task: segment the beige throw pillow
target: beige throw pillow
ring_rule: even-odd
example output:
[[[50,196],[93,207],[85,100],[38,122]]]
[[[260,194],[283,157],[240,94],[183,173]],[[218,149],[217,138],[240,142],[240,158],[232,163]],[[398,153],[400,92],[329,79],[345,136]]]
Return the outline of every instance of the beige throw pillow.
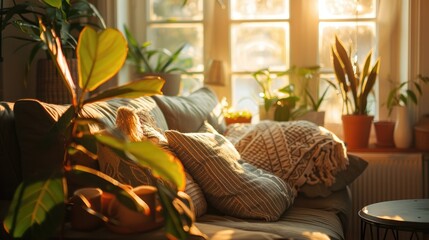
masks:
[[[181,133],[176,131],[168,130],[165,133],[170,146],[176,153],[186,168],[201,187],[207,199],[215,208],[224,213],[235,217],[257,219],[262,219],[268,221],[276,221],[293,202],[293,194],[291,188],[281,179],[260,169],[258,169],[249,164],[241,163],[239,154],[231,143],[224,137],[217,133]]]

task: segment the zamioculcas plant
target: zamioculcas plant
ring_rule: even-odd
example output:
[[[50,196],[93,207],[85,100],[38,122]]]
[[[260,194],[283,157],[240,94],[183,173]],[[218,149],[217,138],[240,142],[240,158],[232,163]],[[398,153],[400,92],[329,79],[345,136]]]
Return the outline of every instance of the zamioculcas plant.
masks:
[[[3,223],[6,230],[12,238],[38,239],[45,238],[58,234],[61,225],[64,221],[65,205],[68,200],[67,183],[68,176],[77,180],[100,188],[104,191],[114,194],[120,202],[134,210],[143,212],[147,211],[147,205],[134,193],[127,187],[106,175],[93,169],[82,166],[70,164],[69,156],[78,152],[82,152],[93,158],[97,157],[96,143],[102,143],[123,157],[150,168],[154,176],[172,184],[158,185],[159,193],[165,220],[165,229],[167,236],[171,239],[187,239],[190,233],[199,233],[194,224],[194,218],[187,204],[183,203],[183,194],[179,191],[184,189],[185,179],[183,168],[180,162],[171,157],[157,146],[148,141],[138,142],[130,142],[120,135],[116,134],[90,133],[89,124],[104,124],[96,119],[82,117],[82,111],[85,105],[99,101],[115,98],[132,98],[156,94],[160,94],[164,81],[156,77],[147,78],[107,90],[87,99],[82,97],[87,93],[92,92],[118,72],[122,66],[127,56],[127,43],[121,32],[110,28],[97,32],[90,27],[85,27],[79,38],[76,52],[78,60],[78,86],[75,86],[62,51],[60,39],[52,29],[48,29],[40,22],[41,39],[46,45],[61,74],[72,97],[72,103],[54,126],[52,134],[58,133],[63,135],[66,140],[66,151],[61,167],[52,170],[51,175],[43,175],[33,180],[25,179],[20,185],[16,191],[7,215]],[[89,207],[83,208],[96,215]],[[81,88],[81,95],[77,93],[77,88]],[[109,126],[104,125],[108,130]]]
[[[334,71],[342,97],[344,106],[346,110],[346,114],[361,115],[367,115],[368,111],[367,106],[368,97],[372,90],[375,84],[379,70],[380,59],[376,60],[375,64],[371,67],[371,63],[372,51],[369,52],[367,56],[360,75],[354,71],[351,55],[347,53],[346,49],[337,36],[335,39],[335,45],[331,48],[332,52]]]

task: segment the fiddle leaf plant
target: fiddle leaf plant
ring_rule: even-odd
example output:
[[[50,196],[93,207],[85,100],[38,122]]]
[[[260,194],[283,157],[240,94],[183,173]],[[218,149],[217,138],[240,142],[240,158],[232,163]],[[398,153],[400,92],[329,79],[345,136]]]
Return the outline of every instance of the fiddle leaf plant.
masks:
[[[78,41],[77,50],[79,85],[75,86],[62,51],[61,42],[55,31],[47,27],[40,21],[41,38],[48,48],[49,52],[66,84],[72,98],[72,103],[51,130],[58,132],[64,136],[66,149],[63,162],[57,169],[52,169],[50,174],[44,174],[34,179],[25,179],[19,186],[12,200],[11,206],[3,223],[6,231],[13,238],[37,239],[50,237],[58,233],[60,226],[64,221],[65,206],[68,200],[67,179],[74,177],[75,181],[98,187],[107,192],[114,194],[119,201],[131,209],[145,213],[149,212],[146,205],[131,189],[99,171],[87,167],[71,164],[70,155],[82,152],[93,158],[97,156],[96,149],[97,143],[105,145],[121,156],[151,169],[154,177],[160,178],[171,184],[158,185],[159,192],[165,218],[166,233],[169,238],[180,239],[187,239],[191,233],[202,235],[194,225],[195,218],[189,208],[189,201],[181,192],[185,185],[185,177],[183,167],[180,162],[154,144],[148,141],[138,142],[131,142],[121,135],[114,132],[112,127],[104,124],[99,120],[82,117],[84,106],[90,103],[117,97],[132,98],[151,95],[156,93],[160,95],[164,80],[157,77],[150,77],[139,80],[120,87],[110,89],[84,100],[85,93],[91,93],[108,80],[122,67],[127,55],[127,42],[121,33],[117,30],[108,28],[98,32],[88,26],[83,29]],[[89,124],[99,124],[106,128],[108,133],[92,133],[89,129]],[[88,207],[82,207],[96,216],[101,215]],[[115,224],[108,217],[103,216],[102,220]]]
[[[334,71],[337,81],[338,87],[340,90],[343,101],[343,105],[346,110],[346,114],[361,115],[367,115],[368,113],[367,105],[368,101],[368,97],[374,87],[379,71],[380,59],[376,60],[375,64],[371,68],[371,63],[372,51],[369,52],[364,63],[361,73],[355,73],[353,66],[351,55],[346,50],[342,42],[341,42],[336,35],[334,45],[331,49],[333,60]]]

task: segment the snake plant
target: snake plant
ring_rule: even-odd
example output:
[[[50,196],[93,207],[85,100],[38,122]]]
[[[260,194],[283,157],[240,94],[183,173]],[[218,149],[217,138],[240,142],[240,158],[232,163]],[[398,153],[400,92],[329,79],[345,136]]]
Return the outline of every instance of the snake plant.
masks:
[[[360,73],[354,71],[351,54],[348,54],[342,42],[341,42],[336,35],[335,39],[335,43],[331,50],[333,58],[333,62],[334,70],[338,85],[338,89],[340,89],[344,106],[346,110],[346,114],[361,115],[367,115],[368,111],[367,107],[368,97],[374,87],[379,71],[380,59],[376,60],[375,64],[371,67],[372,50],[369,52],[364,63],[362,70]]]

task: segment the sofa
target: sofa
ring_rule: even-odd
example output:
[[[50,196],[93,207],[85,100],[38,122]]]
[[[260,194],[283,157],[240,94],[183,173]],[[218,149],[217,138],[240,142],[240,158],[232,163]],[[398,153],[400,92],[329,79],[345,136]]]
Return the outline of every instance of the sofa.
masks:
[[[358,167],[350,166],[338,174],[335,184],[329,187],[318,185],[309,185],[298,191],[298,196],[294,199],[293,204],[284,211],[279,218],[274,221],[236,217],[218,210],[209,203],[203,214],[199,214],[196,220],[196,226],[210,239],[345,239],[350,222],[351,196],[348,186],[366,167],[365,162],[360,159],[353,158]],[[68,106],[44,103],[33,99],[23,99],[15,102],[0,102],[0,109],[0,215],[2,220],[6,214],[10,201],[16,188],[23,179],[42,173],[53,166],[60,164],[64,151],[64,141],[59,136],[47,144],[43,144],[49,130]],[[189,133],[198,131],[201,125],[208,122],[217,131],[222,134],[227,128],[222,116],[222,107],[213,91],[208,88],[202,88],[187,96],[164,96],[142,97],[134,99],[117,99],[87,105],[83,114],[100,119],[114,126],[118,108],[125,106],[135,110],[144,109],[150,112],[161,130],[173,129],[177,131]],[[166,239],[162,228],[143,233],[124,235],[113,233],[104,227],[88,232],[75,231],[66,226],[64,234],[64,239]],[[80,164],[86,165],[99,170],[101,166],[95,161],[89,161],[81,160]],[[1,239],[7,239],[3,229]],[[97,127],[93,127],[92,131],[98,131]]]

